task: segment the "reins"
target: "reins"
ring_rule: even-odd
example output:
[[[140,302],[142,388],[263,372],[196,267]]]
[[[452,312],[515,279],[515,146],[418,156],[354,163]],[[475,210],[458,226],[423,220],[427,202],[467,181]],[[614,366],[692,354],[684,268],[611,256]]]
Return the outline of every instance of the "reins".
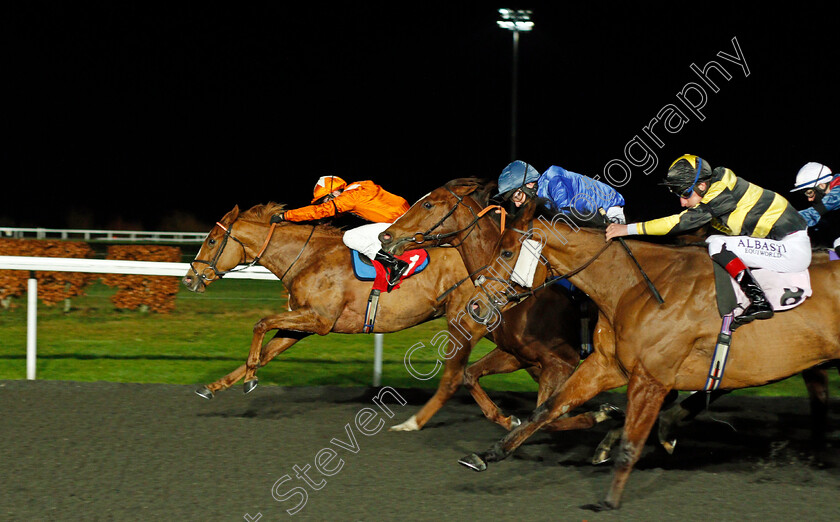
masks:
[[[429,235],[436,229],[442,225],[457,209],[463,203],[464,197],[458,195],[444,185],[445,189],[456,198],[457,202],[447,213],[426,231],[415,233],[412,237],[415,243],[419,244],[428,241],[438,241],[455,236],[469,230],[466,236],[456,245],[449,245],[446,247],[453,248],[460,246],[470,235],[481,218],[491,210],[495,209],[501,211],[501,233],[504,232],[506,210],[500,205],[491,205],[486,207],[477,213],[469,206],[465,205],[473,217],[472,221],[460,229],[446,233]]]
[[[219,279],[227,274],[246,270],[258,264],[268,247],[273,236],[278,223],[272,222],[268,232],[266,238],[258,252],[251,262],[246,265],[236,267],[225,271],[219,270],[216,266],[221,255],[224,251],[229,240],[232,239],[238,243],[242,247],[244,259],[247,259],[247,250],[245,244],[240,240],[232,235],[232,229],[236,220],[227,227],[220,222],[216,222],[216,225],[226,233],[218,250],[210,261],[196,259],[190,263],[191,268],[204,282],[210,278],[205,274],[206,269],[199,272],[194,265],[194,263],[204,263],[213,273]],[[306,248],[313,235],[317,225],[314,225],[307,239],[295,258],[280,278],[281,282],[299,259]]]
[[[463,203],[464,197],[458,195],[444,185],[445,189],[456,198],[457,202],[444,216],[425,232],[421,233],[417,233],[412,236],[415,242],[419,244],[428,241],[438,241],[455,236],[469,229],[467,234],[457,245],[448,245],[447,248],[456,248],[462,245],[472,232],[482,217],[492,210],[497,210],[501,213],[500,224],[500,234],[504,232],[505,228],[505,224],[506,210],[500,205],[490,205],[482,209],[476,214],[469,205],[465,205],[473,216],[472,221],[465,226],[459,229],[448,233],[438,234],[431,236],[428,235],[443,224],[445,220],[452,216],[459,206]],[[440,302],[448,295],[467,281],[472,279],[475,274],[487,268],[486,264],[459,281],[449,288],[436,298],[436,302]]]
[[[573,269],[562,275],[551,278],[546,277],[543,283],[524,292],[516,293],[505,292],[505,296],[508,298],[509,302],[518,302],[533,295],[543,288],[556,283],[560,280],[567,279],[583,271],[602,255],[607,249],[613,241],[605,242],[597,252],[581,265]],[[495,277],[480,276],[476,280],[476,286],[481,288],[489,298],[487,290],[483,286],[486,281],[495,281],[503,284],[508,288],[513,288],[512,273],[509,279],[505,281]],[[529,236],[533,234],[533,219],[529,224],[529,230],[525,231],[514,228],[511,229],[523,235]],[[554,268],[547,264],[549,273],[555,272]],[[481,269],[488,268],[486,266]]]

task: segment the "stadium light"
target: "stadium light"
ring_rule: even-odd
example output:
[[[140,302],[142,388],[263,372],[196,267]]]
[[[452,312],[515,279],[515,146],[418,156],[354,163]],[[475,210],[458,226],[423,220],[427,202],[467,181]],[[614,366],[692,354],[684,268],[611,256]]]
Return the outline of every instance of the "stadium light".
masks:
[[[532,31],[534,23],[530,18],[533,10],[516,10],[503,8],[498,10],[502,20],[496,21],[500,28],[512,31],[513,40],[512,75],[511,112],[511,161],[516,160],[517,136],[517,130],[518,62],[518,55],[519,33]]]

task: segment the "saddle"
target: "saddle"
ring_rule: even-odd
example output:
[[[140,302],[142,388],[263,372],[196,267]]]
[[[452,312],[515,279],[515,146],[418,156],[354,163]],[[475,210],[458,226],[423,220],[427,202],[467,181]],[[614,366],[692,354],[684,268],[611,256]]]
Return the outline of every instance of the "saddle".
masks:
[[[717,263],[713,263],[718,307],[722,320],[721,329],[716,343],[704,389],[706,392],[717,390],[722,380],[732,340],[732,335],[737,326],[734,319],[749,305],[749,301],[735,280],[721,267]],[[778,312],[796,307],[813,294],[808,270],[792,273],[780,273],[765,269],[751,269],[753,276],[761,287],[774,310]]]
[[[799,305],[812,295],[812,290],[808,270],[790,273],[780,273],[765,269],[751,269],[752,274],[764,292],[774,311],[778,312],[791,309]],[[713,262],[715,273],[716,291],[718,307],[721,318],[731,313],[735,318],[749,305],[749,301],[737,283],[724,269]]]
[[[353,272],[356,278],[361,281],[375,281],[377,274],[377,269],[369,258],[355,250],[351,250]],[[423,271],[429,263],[428,253],[425,250],[419,249],[407,251],[397,258],[407,261],[410,265],[402,279]],[[415,268],[412,263],[417,264]]]
[[[374,262],[355,250],[351,250],[352,265],[355,277],[362,281],[373,281],[372,289],[368,299],[362,333],[373,333],[380,295],[382,290],[387,291],[388,287],[386,270],[378,261]],[[401,277],[400,281],[424,270],[429,264],[428,252],[423,249],[409,250],[396,257],[410,264],[405,272]],[[401,285],[397,284],[394,289]]]

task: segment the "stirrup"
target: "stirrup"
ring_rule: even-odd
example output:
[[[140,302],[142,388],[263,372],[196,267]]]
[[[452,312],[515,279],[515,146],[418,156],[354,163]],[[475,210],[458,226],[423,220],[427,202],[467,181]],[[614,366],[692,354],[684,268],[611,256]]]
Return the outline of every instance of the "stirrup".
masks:
[[[740,316],[735,317],[734,321],[740,325],[746,324],[756,320],[761,320],[773,317],[774,311],[769,303],[765,301],[764,307],[756,306],[751,303]],[[757,310],[750,311],[751,308],[761,308]]]
[[[389,268],[388,275],[388,282],[387,280],[388,287],[387,291],[389,292],[396,286],[400,283],[402,275],[407,271],[407,263],[402,270],[398,271]]]

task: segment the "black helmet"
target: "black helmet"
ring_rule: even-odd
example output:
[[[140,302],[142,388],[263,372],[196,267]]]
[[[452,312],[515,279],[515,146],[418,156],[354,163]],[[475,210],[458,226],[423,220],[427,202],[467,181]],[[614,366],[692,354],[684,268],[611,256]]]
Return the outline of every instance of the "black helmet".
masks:
[[[709,180],[712,176],[712,169],[710,165],[700,157],[693,155],[683,155],[673,162],[669,168],[663,183],[671,192],[680,197],[685,198],[690,197],[695,188],[698,183]]]

